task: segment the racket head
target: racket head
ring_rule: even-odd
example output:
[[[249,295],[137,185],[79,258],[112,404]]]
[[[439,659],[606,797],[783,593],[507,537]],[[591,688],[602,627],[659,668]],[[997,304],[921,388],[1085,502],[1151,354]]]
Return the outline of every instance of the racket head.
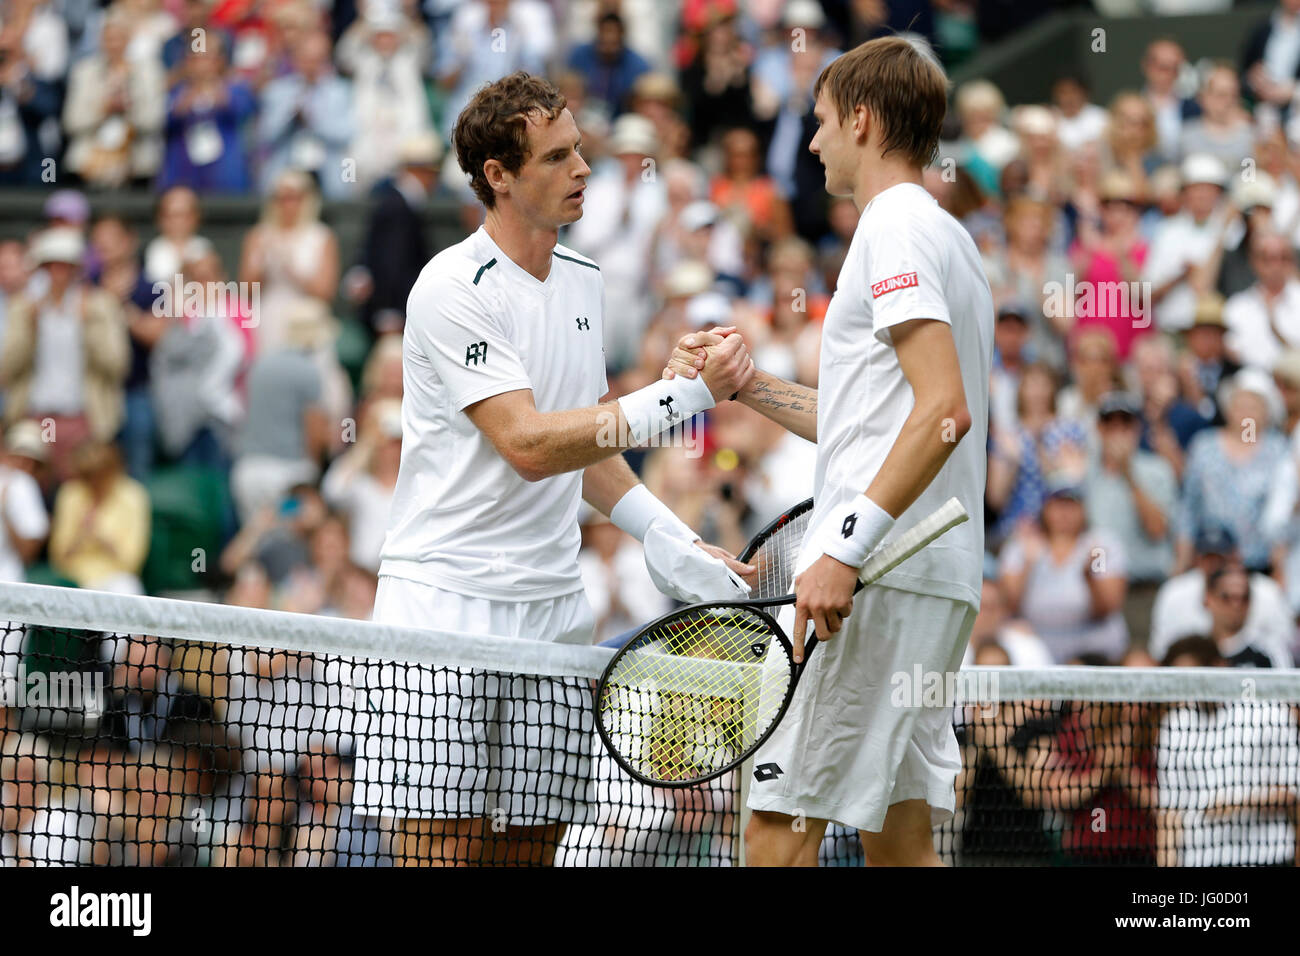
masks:
[[[690,787],[720,777],[747,759],[771,734],[788,708],[799,676],[790,641],[771,615],[758,607],[717,602],[678,609],[645,626],[610,660],[597,686],[595,696],[596,728],[607,750],[625,772],[645,785],[675,788]]]
[[[814,499],[808,498],[788,509],[759,532],[749,543],[739,557],[740,561],[758,565],[758,583],[750,597],[754,600],[774,599],[792,594],[794,590],[794,573],[800,550],[813,511]]]

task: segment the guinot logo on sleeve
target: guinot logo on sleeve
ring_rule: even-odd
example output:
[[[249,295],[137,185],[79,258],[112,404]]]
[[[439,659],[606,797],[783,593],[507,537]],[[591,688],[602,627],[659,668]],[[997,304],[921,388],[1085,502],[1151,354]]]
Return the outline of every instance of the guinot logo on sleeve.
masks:
[[[917,287],[919,283],[917,272],[913,271],[886,278],[870,285],[873,298],[878,298],[884,295],[904,288]]]

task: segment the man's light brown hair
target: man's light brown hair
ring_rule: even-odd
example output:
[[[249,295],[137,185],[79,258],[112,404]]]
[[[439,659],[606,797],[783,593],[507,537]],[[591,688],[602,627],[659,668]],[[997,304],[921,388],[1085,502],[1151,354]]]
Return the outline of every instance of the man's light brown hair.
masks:
[[[451,136],[460,168],[469,174],[471,187],[479,200],[489,209],[494,208],[496,196],[484,173],[484,164],[490,159],[498,160],[508,172],[517,173],[528,159],[528,121],[555,120],[566,106],[566,98],[546,79],[520,71],[480,88],[458,118]]]
[[[937,151],[939,137],[947,106],[948,81],[938,63],[919,50],[906,38],[891,36],[869,41],[840,56],[824,69],[816,83],[814,94],[819,97],[824,88],[841,122],[846,122],[857,106],[865,106],[881,129],[882,156],[899,149],[911,163],[923,167],[931,163]]]

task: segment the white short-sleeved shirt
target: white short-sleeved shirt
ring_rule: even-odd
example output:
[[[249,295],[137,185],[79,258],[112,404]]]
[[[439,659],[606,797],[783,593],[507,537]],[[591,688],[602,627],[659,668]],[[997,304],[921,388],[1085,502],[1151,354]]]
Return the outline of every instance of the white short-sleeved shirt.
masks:
[[[991,294],[976,246],[965,229],[920,186],[904,183],[882,191],[863,210],[824,321],[819,374],[818,441],[813,528],[827,511],[865,491],[882,465],[914,404],[913,391],[900,367],[889,328],[912,319],[935,319],[951,326],[972,425],[929,486],[897,522],[886,543],[955,496],[972,517],[880,579],[887,586],[979,605],[984,547],[983,504],[985,486],[988,401],[994,316]]]
[[[5,509],[5,516],[12,527],[22,538],[35,539],[45,538],[49,530],[49,519],[37,482],[25,471],[0,465],[0,499]],[[25,579],[24,564],[6,532],[0,526],[0,581],[20,582]]]
[[[1276,787],[1295,789],[1300,778],[1300,733],[1290,706],[1280,701],[1230,702],[1212,707],[1185,706],[1170,711],[1161,721],[1157,743],[1157,781],[1160,808],[1182,812],[1177,866],[1208,866],[1277,864],[1293,859],[1297,834],[1284,807],[1248,809],[1216,817],[1207,813],[1216,807],[1250,802],[1259,792]]]
[[[595,406],[608,390],[602,344],[602,279],[596,264],[557,244],[548,278],[542,283],[508,258],[483,229],[437,255],[425,266],[409,294],[403,349],[402,454],[379,574],[411,579],[467,596],[510,601],[534,601],[580,591],[578,507],[581,499],[582,471],[573,471],[530,483],[521,478],[463,411],[470,405],[500,393],[531,388],[539,412]]]

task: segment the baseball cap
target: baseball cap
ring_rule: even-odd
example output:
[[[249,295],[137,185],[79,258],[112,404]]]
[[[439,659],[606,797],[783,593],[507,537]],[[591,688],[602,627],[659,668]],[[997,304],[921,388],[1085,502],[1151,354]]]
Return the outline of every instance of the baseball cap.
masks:
[[[39,233],[31,243],[30,254],[32,261],[37,265],[44,265],[52,262],[81,264],[85,253],[85,240],[76,228],[59,226],[46,229]]]
[[[27,458],[39,462],[48,461],[49,453],[48,445],[42,439],[40,426],[35,421],[23,420],[12,424],[5,434],[4,448],[7,453]]]
[[[1199,529],[1194,542],[1195,549],[1198,554],[1209,555],[1227,555],[1236,551],[1238,546],[1236,537],[1231,530],[1224,526],[1217,524],[1212,524]]]
[[[732,307],[730,300],[720,292],[707,291],[694,296],[688,301],[685,311],[686,320],[691,327],[699,329],[731,325]]]
[[[1215,156],[1208,154],[1201,153],[1188,156],[1183,162],[1181,169],[1182,182],[1184,186],[1206,183],[1224,187],[1227,181],[1227,173],[1223,163]]]
[[[1142,408],[1140,400],[1131,393],[1123,391],[1112,391],[1103,395],[1098,402],[1098,419],[1103,419],[1110,415],[1118,413],[1126,414],[1134,418],[1139,418]]]
[[[1074,475],[1063,473],[1058,473],[1048,477],[1046,484],[1046,497],[1050,499],[1057,498],[1067,498],[1082,502],[1084,498],[1083,488],[1079,480]]]
[[[1280,379],[1293,388],[1300,387],[1300,349],[1294,348],[1288,348],[1281,353],[1274,363],[1272,371],[1275,378]]]
[[[715,224],[719,217],[719,209],[715,204],[707,200],[696,200],[685,206],[679,216],[679,223],[683,230],[690,232],[694,232],[701,228]]]
[[[71,189],[64,189],[53,192],[44,203],[43,214],[46,219],[58,219],[83,224],[90,219],[90,204],[84,195],[79,191]]]
[[[1243,212],[1259,207],[1273,208],[1276,202],[1277,188],[1275,180],[1267,172],[1257,171],[1253,180],[1249,182],[1237,180],[1232,190],[1232,198],[1235,205]]]
[[[1017,319],[1023,324],[1028,324],[1028,318],[1031,313],[1030,308],[1026,302],[1019,300],[1010,300],[1005,302],[998,308],[996,318],[1000,320],[1007,318]]]

